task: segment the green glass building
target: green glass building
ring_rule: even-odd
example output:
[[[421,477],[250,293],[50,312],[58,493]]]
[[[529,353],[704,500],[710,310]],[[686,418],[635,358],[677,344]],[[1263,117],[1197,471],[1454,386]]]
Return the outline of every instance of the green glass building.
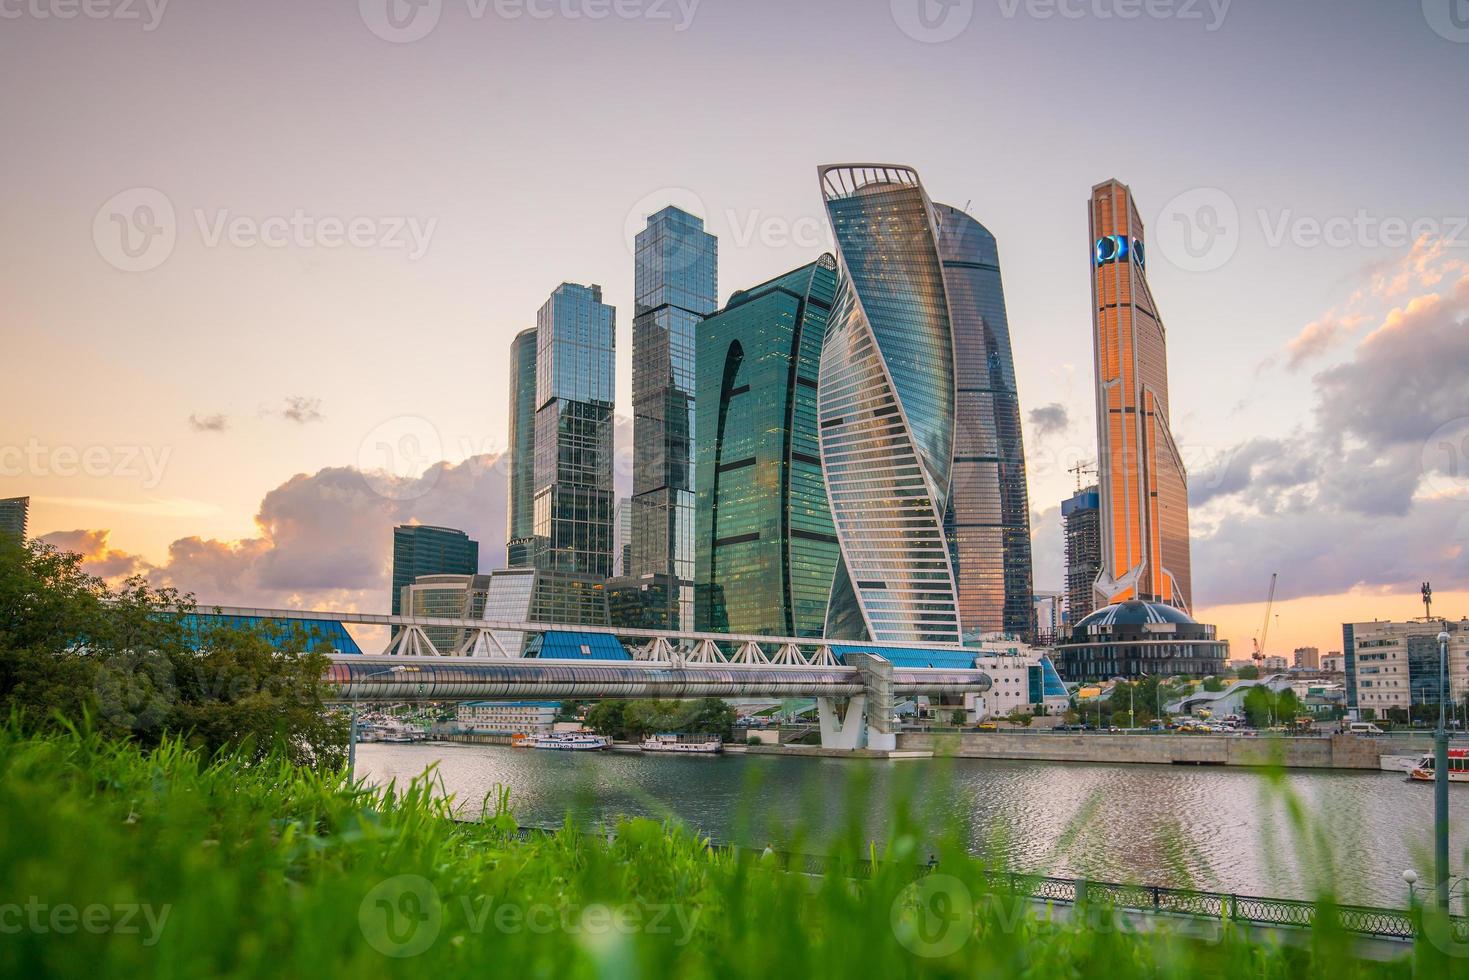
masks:
[[[703,407],[696,418],[696,497],[695,626],[698,630],[790,636],[821,636],[839,550],[823,480],[816,415],[818,367],[837,279],[834,259],[826,254],[821,259],[761,285],[735,293],[726,307],[699,324],[696,400]]]

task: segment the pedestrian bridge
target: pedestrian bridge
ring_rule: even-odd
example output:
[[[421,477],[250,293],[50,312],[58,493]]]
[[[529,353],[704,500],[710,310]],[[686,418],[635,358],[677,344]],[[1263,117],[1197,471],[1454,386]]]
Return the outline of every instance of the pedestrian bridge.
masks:
[[[929,644],[858,644],[824,639],[554,625],[542,623],[228,607],[199,607],[199,614],[290,623],[310,630],[313,623],[342,623],[388,627],[393,633],[381,655],[331,653],[325,680],[341,701],[444,701],[531,698],[556,699],[744,697],[816,697],[824,746],[835,748],[893,748],[892,707],[895,698],[983,693],[991,688],[990,676],[975,667],[976,650]],[[453,638],[442,653],[433,639]]]

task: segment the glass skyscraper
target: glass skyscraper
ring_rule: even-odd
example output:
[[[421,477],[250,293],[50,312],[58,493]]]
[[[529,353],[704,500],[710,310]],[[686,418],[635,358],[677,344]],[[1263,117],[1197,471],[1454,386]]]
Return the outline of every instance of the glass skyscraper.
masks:
[[[612,573],[613,439],[615,308],[603,303],[600,287],[562,283],[541,308],[537,317],[536,396],[533,509],[534,563],[537,568],[607,577]]]
[[[22,543],[26,542],[30,497],[21,497],[0,499],[0,534],[8,536]]]
[[[1188,612],[1192,607],[1186,470],[1171,434],[1165,331],[1146,278],[1143,226],[1129,188],[1114,179],[1095,186],[1089,205],[1101,512],[1102,569],[1094,585],[1100,604],[1136,599],[1166,603]]]
[[[507,564],[512,567],[523,567],[532,564],[534,551],[535,431],[537,380],[536,364],[538,328],[530,328],[517,335],[511,345],[509,389],[509,482],[507,498]]]
[[[821,166],[818,176],[838,250],[840,276],[821,359],[818,395],[821,457],[841,556],[828,609],[826,635],[833,638],[880,641],[960,643],[961,637],[957,592],[944,524],[949,499],[955,440],[955,346],[933,209],[914,169],[892,164]]]
[[[393,559],[391,608],[394,615],[400,615],[403,589],[424,575],[473,575],[478,573],[478,543],[461,530],[425,525],[398,525],[393,531]]]
[[[993,632],[1027,636],[1032,632],[1033,600],[1028,497],[1019,404],[996,239],[983,225],[957,208],[935,204],[939,247],[953,324],[956,394],[952,486],[944,522],[957,588],[961,627],[966,643]]]
[[[635,241],[635,314],[633,329],[634,472],[630,576],[665,574],[679,581],[670,615],[671,625],[687,624],[693,619],[694,529],[695,334],[699,322],[717,307],[717,239],[705,231],[702,220],[671,205],[650,216]]]
[[[699,630],[786,636],[820,636],[839,552],[822,475],[816,416],[820,355],[836,286],[835,262],[830,255],[763,284],[734,294],[726,307],[699,325],[697,451],[696,562],[694,627]]]
[[[615,309],[602,302],[601,287],[562,283],[537,313],[537,332],[532,565],[540,571],[532,612],[539,621],[594,625],[606,623],[605,582],[613,568],[613,437]]]

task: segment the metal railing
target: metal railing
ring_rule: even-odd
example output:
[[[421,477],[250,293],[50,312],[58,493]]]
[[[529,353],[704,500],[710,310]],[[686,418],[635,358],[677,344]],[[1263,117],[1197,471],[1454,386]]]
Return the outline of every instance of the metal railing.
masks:
[[[985,879],[992,891],[1038,902],[1225,921],[1263,927],[1304,929],[1331,928],[1358,936],[1411,942],[1424,935],[1418,910],[1331,903],[1216,892],[1152,885],[1139,885],[1013,872],[988,872]],[[841,861],[822,855],[741,846],[709,840],[709,850],[763,859],[770,856],[781,870],[810,875],[841,873],[856,877],[870,877],[873,869],[869,860]],[[1469,944],[1469,916],[1450,916],[1451,940],[1457,944]],[[560,832],[561,828],[526,826],[518,828],[521,839]],[[933,858],[919,868],[930,874],[941,867]]]

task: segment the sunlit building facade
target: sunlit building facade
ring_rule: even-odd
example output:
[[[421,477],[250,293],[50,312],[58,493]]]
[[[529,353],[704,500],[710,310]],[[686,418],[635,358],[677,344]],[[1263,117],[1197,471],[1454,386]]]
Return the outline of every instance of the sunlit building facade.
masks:
[[[393,552],[391,612],[396,615],[403,611],[403,590],[421,577],[431,575],[449,575],[470,576],[478,573],[478,543],[461,530],[428,525],[411,524],[395,526],[393,534]]]
[[[30,499],[27,495],[20,497],[0,499],[0,533],[22,543],[27,540],[28,515]]]
[[[992,633],[1030,636],[1034,628],[1029,511],[1020,410],[996,239],[983,225],[959,209],[935,204],[939,248],[952,319],[956,392],[953,467],[945,526],[957,589],[960,622],[966,644]]]
[[[699,326],[696,534],[695,629],[782,636],[821,636],[839,551],[822,476],[817,420],[817,388],[822,346],[836,286],[836,261],[829,255],[768,282],[733,294],[727,306]]]
[[[818,390],[820,449],[840,555],[828,609],[825,633],[832,638],[959,644],[961,637],[957,591],[945,529],[955,442],[955,347],[933,208],[915,170],[904,166],[863,164],[820,167],[819,180],[838,252],[839,278],[822,354]]]
[[[512,567],[530,566],[534,556],[535,431],[537,382],[536,365],[538,329],[530,328],[517,335],[511,345],[509,388],[509,477],[507,517],[507,563]]]
[[[1170,604],[1187,612],[1192,608],[1186,469],[1171,433],[1166,334],[1147,281],[1144,227],[1129,188],[1114,179],[1095,186],[1089,204],[1101,510],[1102,568],[1094,587],[1099,604],[1137,600]]]
[[[697,326],[717,305],[717,238],[704,230],[703,220],[670,205],[651,216],[635,241],[635,305],[633,327],[634,466],[631,559],[626,576],[669,575],[680,583],[671,597],[670,622],[688,624],[693,619],[694,538],[694,448]]]

